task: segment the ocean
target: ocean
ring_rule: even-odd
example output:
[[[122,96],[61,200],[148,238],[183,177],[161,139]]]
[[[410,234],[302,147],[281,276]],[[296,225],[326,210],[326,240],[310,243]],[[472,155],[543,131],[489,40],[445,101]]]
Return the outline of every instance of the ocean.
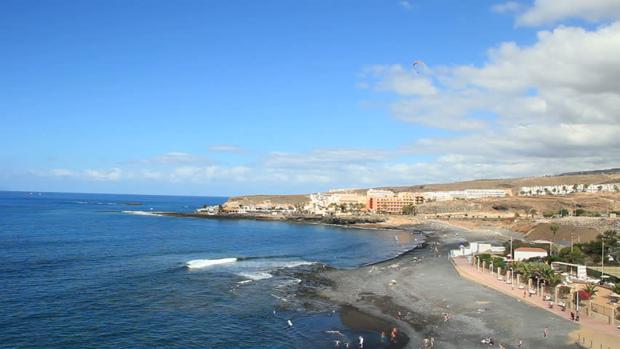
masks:
[[[179,218],[151,215],[157,211],[189,212],[202,205],[223,203],[225,198],[201,197],[8,192],[0,192],[0,348],[333,348],[336,340],[354,342],[360,336],[366,337],[365,348],[381,348],[377,333],[346,327],[336,306],[309,309],[293,293],[299,281],[298,272],[319,265],[341,268],[351,268],[393,257],[413,247],[414,240],[394,239],[394,232],[247,220]]]

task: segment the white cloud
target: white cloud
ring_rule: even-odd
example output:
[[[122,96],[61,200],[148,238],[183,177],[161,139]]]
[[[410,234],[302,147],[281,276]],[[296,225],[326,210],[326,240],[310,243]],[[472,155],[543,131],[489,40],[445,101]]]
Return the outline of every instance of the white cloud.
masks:
[[[371,84],[379,90],[387,86],[399,99],[389,107],[396,116],[405,121],[448,130],[461,130],[461,136],[425,139],[414,142],[408,150],[412,154],[433,154],[438,157],[436,161],[422,164],[402,165],[392,170],[411,171],[415,168],[423,168],[431,174],[438,168],[443,169],[452,176],[449,180],[466,178],[542,174],[571,170],[616,167],[620,162],[620,66],[616,61],[620,54],[620,23],[615,23],[590,31],[574,27],[560,27],[552,31],[539,32],[536,44],[521,47],[514,43],[505,43],[488,51],[488,61],[480,67],[468,66],[442,67],[436,69],[432,79],[434,94],[416,95],[403,93],[407,86],[394,85],[395,75],[402,74],[401,81],[407,84],[408,72],[389,66],[374,69],[382,76]]]
[[[363,72],[363,77],[371,79],[371,83],[364,82],[360,84],[362,88],[374,86],[377,91],[392,91],[404,96],[429,96],[434,95],[438,92],[432,82],[426,74],[419,74],[412,68],[408,70],[399,65],[381,66],[383,65],[374,65],[365,68]],[[430,69],[426,68],[423,73],[430,73]]]
[[[305,153],[297,153],[273,152],[265,159],[264,164],[267,168],[287,169],[304,168],[318,168],[331,167],[349,164],[353,164],[379,162],[387,159],[388,153],[384,151],[371,149],[352,149],[343,148],[339,149],[315,149]]]
[[[188,166],[179,167],[172,170],[168,177],[171,182],[182,182],[207,183],[215,181],[245,181],[252,170],[244,166],[237,166],[229,167],[213,165],[204,167]]]
[[[141,160],[141,162],[151,164],[161,164],[166,165],[183,164],[205,162],[210,162],[206,158],[196,155],[184,152],[170,152],[151,158],[152,159]]]
[[[507,1],[507,2],[496,4],[491,7],[491,11],[498,13],[507,13],[516,12],[520,10],[522,5],[514,1]]]
[[[409,0],[400,0],[399,2],[400,6],[408,10],[413,8],[413,3]]]
[[[63,178],[69,178],[86,180],[103,181],[119,181],[122,177],[123,171],[118,168],[114,168],[103,170],[88,169],[80,171],[76,171],[67,169],[58,168],[56,169],[52,169],[46,172],[34,172],[37,174],[45,176],[49,176]]]
[[[534,4],[517,18],[517,25],[536,26],[544,24],[553,23],[568,19],[584,19],[591,22],[620,19],[620,1],[616,0],[535,0]]]
[[[97,181],[116,181],[121,179],[122,171],[118,168],[113,168],[108,170],[95,170],[89,169],[84,171],[83,174],[84,177]]]
[[[69,177],[74,176],[74,172],[70,170],[61,168],[56,168],[58,169],[52,169],[49,171],[49,175],[57,177]]]
[[[219,145],[213,145],[208,148],[209,151],[216,152],[233,152],[237,153],[242,151],[243,150],[239,147],[234,145],[226,144],[223,144]]]

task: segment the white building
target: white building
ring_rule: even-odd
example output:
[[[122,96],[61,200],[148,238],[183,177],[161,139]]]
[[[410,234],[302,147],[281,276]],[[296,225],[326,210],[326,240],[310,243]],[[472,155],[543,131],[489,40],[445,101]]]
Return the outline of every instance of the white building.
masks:
[[[514,260],[517,261],[521,261],[537,257],[543,257],[541,258],[547,257],[548,254],[546,250],[541,248],[523,247],[521,247],[514,250]]]
[[[369,189],[366,194],[367,197],[378,198],[390,197],[394,197],[395,193],[394,192],[389,190],[375,189]]]
[[[425,192],[424,196],[427,200],[436,201],[448,201],[458,199],[478,199],[496,197],[505,197],[510,195],[512,191],[505,189],[467,189],[465,190],[449,191],[445,191]]]
[[[566,195],[574,193],[586,193],[609,192],[620,192],[620,183],[609,183],[605,184],[567,184],[543,186],[525,186],[520,188],[519,194],[523,196],[557,195]]]
[[[360,209],[364,207],[366,203],[366,195],[358,193],[341,190],[331,190],[328,192],[323,192],[315,193],[310,195],[310,202],[304,206],[304,210],[319,215],[324,215],[330,212],[336,212],[337,210],[336,206],[344,205],[349,209]]]
[[[499,254],[503,254],[505,251],[505,247],[501,246],[494,246],[490,243],[484,242],[470,242],[469,246],[465,246],[461,245],[459,249],[451,250],[451,257],[463,256],[467,256],[479,254],[484,253]]]

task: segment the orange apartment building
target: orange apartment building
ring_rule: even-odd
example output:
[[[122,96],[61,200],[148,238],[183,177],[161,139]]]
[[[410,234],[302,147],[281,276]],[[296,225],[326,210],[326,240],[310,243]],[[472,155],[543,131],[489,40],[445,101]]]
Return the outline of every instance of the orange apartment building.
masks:
[[[416,205],[424,203],[424,197],[414,193],[402,192],[397,195],[385,195],[385,193],[376,196],[368,195],[366,209],[370,211],[391,214],[402,214],[403,208],[408,205]]]

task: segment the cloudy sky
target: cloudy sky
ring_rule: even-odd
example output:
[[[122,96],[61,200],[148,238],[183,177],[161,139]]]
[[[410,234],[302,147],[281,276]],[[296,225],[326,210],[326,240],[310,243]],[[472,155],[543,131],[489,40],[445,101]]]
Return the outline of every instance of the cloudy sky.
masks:
[[[445,0],[270,0],[264,1],[218,0],[145,1],[129,0],[53,1],[7,0],[0,2],[0,120],[0,190],[210,195],[311,192],[331,188],[414,184],[471,179],[552,174],[569,171],[620,167],[620,0],[449,1]]]

